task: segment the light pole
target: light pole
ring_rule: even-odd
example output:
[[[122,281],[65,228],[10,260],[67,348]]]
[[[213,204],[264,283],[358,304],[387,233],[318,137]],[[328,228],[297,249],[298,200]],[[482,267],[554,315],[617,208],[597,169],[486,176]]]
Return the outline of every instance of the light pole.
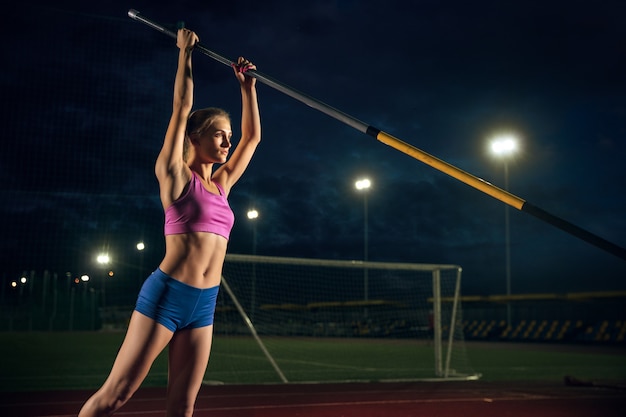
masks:
[[[355,188],[359,191],[363,193],[363,203],[364,223],[363,232],[364,230],[363,247],[363,261],[366,262],[368,261],[368,198],[368,191],[371,186],[371,181],[367,178],[363,178],[355,181]],[[368,288],[369,287],[368,280],[368,272],[367,267],[364,267],[364,301],[367,301],[369,299]]]
[[[145,245],[143,241],[139,241],[136,245],[136,248],[139,253],[140,261],[139,259],[138,278],[138,282],[139,288],[141,288],[143,281],[144,253],[145,249]]]
[[[256,243],[257,237],[256,239],[257,229],[256,224],[259,216],[259,212],[255,209],[250,209],[247,213],[247,218],[251,221],[253,234],[252,235],[252,254],[256,256]]]
[[[504,167],[504,190],[508,192],[509,184],[509,180],[508,159],[517,151],[518,147],[517,138],[511,134],[503,134],[495,137],[491,142],[491,150],[494,155],[502,159]],[[507,310],[507,325],[511,327],[511,305],[510,301],[511,289],[511,260],[510,237],[509,205],[505,203],[505,268],[506,280]]]
[[[259,216],[259,212],[255,208],[248,210],[247,214],[247,218],[251,221],[252,227],[252,252],[253,256],[256,256],[257,248],[257,220]],[[252,272],[251,295],[251,300],[250,319],[254,322],[254,315],[256,299],[256,262],[252,262]]]
[[[97,257],[96,259],[97,263],[101,265],[105,270],[107,266],[110,262],[110,258],[108,254],[106,253],[100,253]],[[102,286],[102,303],[103,307],[106,307],[106,282],[107,278],[109,275],[109,273],[105,272],[103,279]]]

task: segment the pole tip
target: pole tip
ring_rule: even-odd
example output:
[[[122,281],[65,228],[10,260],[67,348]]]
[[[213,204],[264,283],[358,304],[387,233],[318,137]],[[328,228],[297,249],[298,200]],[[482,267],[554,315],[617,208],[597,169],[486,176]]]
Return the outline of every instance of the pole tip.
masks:
[[[138,11],[134,9],[130,9],[128,12],[128,16],[133,19],[137,19],[136,18],[139,13]]]

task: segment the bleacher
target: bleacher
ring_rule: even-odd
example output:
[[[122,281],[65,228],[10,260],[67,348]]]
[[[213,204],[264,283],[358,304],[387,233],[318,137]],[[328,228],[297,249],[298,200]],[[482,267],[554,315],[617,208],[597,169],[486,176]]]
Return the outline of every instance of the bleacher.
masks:
[[[469,340],[492,341],[572,343],[615,344],[626,344],[626,291],[601,291],[595,292],[527,294],[470,296],[460,297],[463,304],[463,326],[465,338]]]
[[[626,342],[626,320],[603,320],[595,322],[585,322],[581,320],[520,320],[508,326],[505,320],[468,320],[463,323],[466,340],[502,341],[529,342],[599,343],[614,344],[622,344]]]

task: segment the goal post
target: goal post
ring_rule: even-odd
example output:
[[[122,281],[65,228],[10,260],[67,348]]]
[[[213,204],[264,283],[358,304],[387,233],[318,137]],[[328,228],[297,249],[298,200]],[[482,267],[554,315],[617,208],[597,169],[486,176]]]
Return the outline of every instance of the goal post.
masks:
[[[228,254],[223,269],[223,281],[216,308],[214,344],[206,379],[223,383],[265,383],[476,379],[480,376],[471,368],[464,343],[460,297],[461,269],[458,265],[378,262],[261,256]]]

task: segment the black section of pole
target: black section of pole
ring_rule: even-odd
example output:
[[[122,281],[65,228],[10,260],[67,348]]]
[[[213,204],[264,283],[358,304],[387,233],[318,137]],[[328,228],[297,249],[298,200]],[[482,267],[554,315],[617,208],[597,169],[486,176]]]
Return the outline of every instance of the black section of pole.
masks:
[[[374,137],[374,138],[378,139],[378,136],[381,131],[378,129],[372,126],[368,126],[365,133],[370,136]]]
[[[571,223],[555,216],[527,202],[522,207],[521,211],[528,213],[559,228],[568,233],[578,237],[592,244],[625,260],[626,260],[626,249],[618,246]]]

